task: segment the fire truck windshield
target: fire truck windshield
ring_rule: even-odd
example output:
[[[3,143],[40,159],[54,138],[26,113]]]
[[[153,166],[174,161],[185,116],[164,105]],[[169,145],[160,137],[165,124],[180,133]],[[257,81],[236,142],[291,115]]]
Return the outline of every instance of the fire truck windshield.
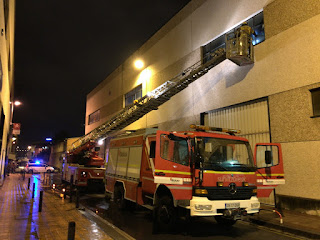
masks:
[[[255,171],[255,167],[253,161],[252,152],[249,143],[242,141],[205,137],[197,137],[196,140],[197,148],[197,155],[203,163],[203,170],[228,171],[239,171],[246,172]]]

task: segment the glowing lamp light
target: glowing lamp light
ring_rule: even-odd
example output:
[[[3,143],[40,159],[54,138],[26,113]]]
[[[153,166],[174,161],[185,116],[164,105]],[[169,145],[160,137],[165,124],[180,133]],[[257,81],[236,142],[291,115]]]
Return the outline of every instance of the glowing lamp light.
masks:
[[[143,70],[140,74],[136,83],[137,85],[141,84],[145,84],[149,82],[152,76],[152,70],[149,68],[147,68]]]
[[[46,141],[52,141],[52,138],[48,138],[50,137],[46,138]]]
[[[20,106],[22,103],[19,101],[15,101],[14,104],[16,106]]]
[[[28,150],[31,150],[32,147],[30,146],[28,146]]]
[[[134,63],[135,68],[138,69],[142,69],[144,66],[144,62],[141,60],[136,60]]]
[[[99,140],[98,143],[98,145],[103,145],[104,141],[105,140]]]

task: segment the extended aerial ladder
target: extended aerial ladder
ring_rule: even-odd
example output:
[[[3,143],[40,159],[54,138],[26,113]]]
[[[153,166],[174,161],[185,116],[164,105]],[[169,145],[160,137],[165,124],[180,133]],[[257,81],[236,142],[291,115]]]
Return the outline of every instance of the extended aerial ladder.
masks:
[[[210,60],[203,64],[201,60],[186,69],[182,73],[167,81],[155,89],[122,110],[113,117],[87,134],[81,137],[75,142],[72,144],[72,148],[68,151],[73,151],[91,140],[103,139],[123,129],[153,110],[157,110],[159,106],[168,101],[172,97],[183,90],[196,80],[201,77],[214,67],[223,61],[227,58],[240,66],[253,63],[253,53],[252,40],[251,36],[253,31],[249,26],[243,25],[234,32],[226,35],[226,49],[220,48],[213,52]]]

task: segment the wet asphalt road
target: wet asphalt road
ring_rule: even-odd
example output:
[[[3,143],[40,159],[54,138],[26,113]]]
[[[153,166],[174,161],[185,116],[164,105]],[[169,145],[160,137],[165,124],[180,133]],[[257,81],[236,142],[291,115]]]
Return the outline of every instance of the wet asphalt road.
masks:
[[[118,210],[111,200],[105,200],[103,195],[88,195],[81,197],[80,201],[83,206],[91,210],[134,238],[140,240],[148,240],[152,239],[156,240],[161,239],[174,240],[203,239],[201,240],[212,239],[218,240],[223,239],[244,239],[249,240],[266,239],[270,240],[277,239],[303,239],[296,236],[292,236],[264,228],[258,227],[243,221],[239,221],[232,227],[227,228],[217,224],[213,218],[199,218],[188,225],[187,222],[182,219],[177,223],[177,231],[173,233],[152,234],[152,215],[151,211],[140,207],[134,207],[129,210],[122,211]]]

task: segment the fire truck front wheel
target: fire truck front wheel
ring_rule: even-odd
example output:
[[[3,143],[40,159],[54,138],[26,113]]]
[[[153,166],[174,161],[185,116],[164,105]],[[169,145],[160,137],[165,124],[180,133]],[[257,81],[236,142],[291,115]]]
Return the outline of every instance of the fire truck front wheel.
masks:
[[[115,204],[116,204],[118,208],[122,210],[126,208],[126,201],[124,197],[124,190],[123,186],[117,185],[119,186],[115,186],[113,200]]]
[[[155,233],[159,231],[163,231],[165,232],[172,231],[174,228],[175,224],[177,220],[177,211],[173,204],[172,198],[168,196],[162,196],[158,201],[154,209],[154,213],[153,232]]]

